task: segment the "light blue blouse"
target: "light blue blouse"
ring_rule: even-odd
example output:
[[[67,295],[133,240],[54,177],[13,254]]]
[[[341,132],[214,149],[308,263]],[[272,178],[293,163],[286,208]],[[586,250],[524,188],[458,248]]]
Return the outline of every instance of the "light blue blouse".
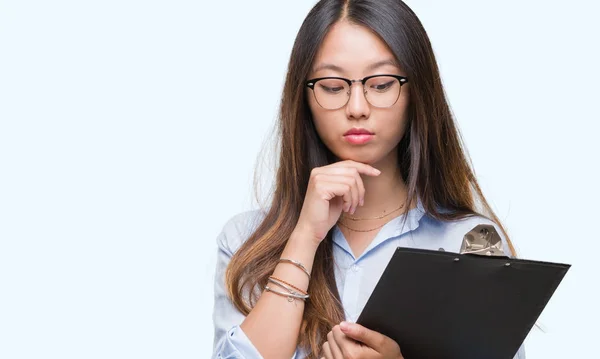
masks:
[[[335,277],[347,321],[355,322],[397,247],[405,247],[438,250],[442,248],[446,251],[459,253],[464,234],[479,224],[495,224],[487,218],[478,216],[447,222],[437,220],[426,214],[419,199],[417,206],[408,212],[406,222],[403,227],[404,215],[398,216],[384,225],[364,252],[356,259],[342,232],[335,225],[333,236],[333,250],[335,262]],[[214,289],[214,345],[212,358],[233,359],[257,359],[262,357],[241,329],[240,325],[245,317],[233,305],[226,294],[224,278],[226,268],[232,255],[250,235],[264,217],[264,212],[256,210],[239,213],[227,221],[217,239],[218,251]],[[292,359],[304,359],[308,354],[298,347]],[[524,347],[522,345],[514,359],[525,359]],[[508,248],[505,237],[501,235],[505,250]]]

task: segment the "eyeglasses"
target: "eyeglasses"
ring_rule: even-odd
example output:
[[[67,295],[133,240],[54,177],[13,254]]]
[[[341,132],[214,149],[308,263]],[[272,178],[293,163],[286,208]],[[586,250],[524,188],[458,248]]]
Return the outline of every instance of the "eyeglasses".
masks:
[[[351,87],[354,82],[360,82],[363,86],[363,92],[367,101],[374,107],[384,108],[393,106],[397,101],[401,92],[401,86],[408,82],[408,78],[403,76],[385,74],[387,75],[374,75],[366,77],[362,79],[352,80],[340,77],[324,77],[311,79],[306,82],[306,86],[312,89],[316,100],[319,105],[325,109],[332,110],[338,109],[343,107],[348,103],[351,93]]]

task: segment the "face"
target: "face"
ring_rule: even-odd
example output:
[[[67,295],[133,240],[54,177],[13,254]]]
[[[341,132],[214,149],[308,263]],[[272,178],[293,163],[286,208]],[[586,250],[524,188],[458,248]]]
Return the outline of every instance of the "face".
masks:
[[[325,91],[320,82],[315,83],[315,90],[307,88],[307,97],[317,132],[323,142],[335,156],[341,160],[352,160],[373,165],[384,162],[397,163],[397,146],[405,131],[407,109],[409,101],[409,83],[400,86],[400,93],[395,103],[389,107],[376,107],[369,103],[366,97],[374,103],[377,96],[383,96],[381,91],[387,84],[375,78],[364,86],[359,82],[354,82],[350,87],[350,97],[345,105],[338,109],[326,109],[318,103],[314,91],[323,91],[333,93],[337,92],[336,96],[347,96],[341,87],[333,87],[324,82]],[[316,56],[309,79],[334,76],[350,79],[360,79],[372,75],[388,74],[405,76],[387,45],[376,35],[369,30],[361,26],[342,21],[333,26],[325,38]],[[345,136],[345,133],[353,128],[364,129],[372,133],[370,137]],[[362,91],[367,90],[367,95]]]

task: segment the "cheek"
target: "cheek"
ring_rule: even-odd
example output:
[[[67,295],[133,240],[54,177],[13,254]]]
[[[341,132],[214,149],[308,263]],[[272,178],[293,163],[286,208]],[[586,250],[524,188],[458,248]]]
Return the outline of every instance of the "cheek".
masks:
[[[399,141],[404,134],[406,130],[409,119],[408,113],[409,103],[409,99],[408,95],[404,97],[401,97],[398,102],[394,108],[394,112],[395,124],[393,125],[394,131],[393,131],[397,141]]]
[[[324,143],[328,142],[327,136],[334,132],[332,127],[334,123],[332,120],[327,120],[330,114],[326,111],[321,108],[314,98],[310,92],[306,94],[312,119],[316,129],[317,133]]]
[[[313,112],[313,122],[315,126],[316,131],[318,135],[325,144],[329,147],[332,141],[332,135],[336,132],[332,125],[334,121],[328,121],[326,116],[317,112]]]
[[[390,130],[384,132],[387,140],[397,142],[401,139],[405,132],[407,127],[408,119],[408,111],[406,106],[399,106],[392,109],[385,117],[382,122],[382,127]]]

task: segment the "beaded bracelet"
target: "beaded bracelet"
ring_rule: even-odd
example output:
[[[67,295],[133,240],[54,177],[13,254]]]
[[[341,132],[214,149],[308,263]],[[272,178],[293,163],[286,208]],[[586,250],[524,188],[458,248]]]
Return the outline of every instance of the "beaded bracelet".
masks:
[[[309,294],[305,291],[283,280],[273,276],[268,277],[283,283],[287,285],[296,290],[302,294],[306,295]]]
[[[275,278],[271,277],[269,277],[268,281],[277,285],[285,289],[292,295],[306,299],[309,299],[309,295],[308,294],[304,292],[300,293],[294,290],[294,289],[298,289],[294,287],[285,282],[283,282]]]

